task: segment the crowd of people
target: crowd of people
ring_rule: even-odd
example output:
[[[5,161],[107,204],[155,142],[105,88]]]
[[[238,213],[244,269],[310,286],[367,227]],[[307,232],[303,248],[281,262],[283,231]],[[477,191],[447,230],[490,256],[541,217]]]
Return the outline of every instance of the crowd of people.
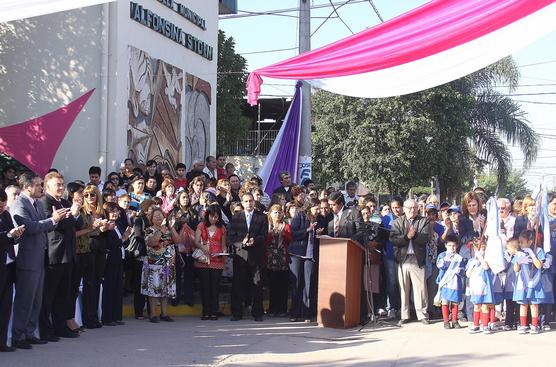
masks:
[[[512,201],[499,197],[500,236],[505,247],[506,270],[494,274],[485,258],[486,195],[479,188],[464,195],[460,206],[442,202],[433,194],[405,200],[396,196],[381,206],[374,195],[357,196],[355,182],[347,182],[344,190],[319,186],[308,178],[294,186],[289,172],[280,172],[280,186],[267,195],[261,177],[241,178],[222,154],[194,162],[189,172],[182,162],[170,168],[151,159],[141,169],[128,157],[119,172],[109,172],[104,182],[100,167],[90,167],[88,180],[68,182],[54,168],[43,178],[7,166],[2,172],[0,198],[0,351],[31,349],[33,345],[79,337],[84,330],[125,324],[122,313],[124,292],[132,292],[135,319],[148,319],[151,323],[172,322],[167,305],[194,304],[194,285],[197,278],[202,304],[201,320],[216,320],[222,316],[219,290],[223,274],[231,278],[231,321],[239,321],[249,313],[257,323],[268,317],[287,317],[292,323],[316,320],[318,272],[319,259],[319,237],[323,235],[356,239],[367,249],[361,290],[372,295],[372,302],[362,305],[362,320],[370,315],[398,320],[400,326],[415,318],[428,325],[432,317],[442,317],[445,329],[460,328],[459,321],[472,321],[469,332],[493,333],[499,320],[504,319],[503,329],[534,333],[551,328],[554,271],[551,254],[543,251],[534,214],[536,202],[530,197]],[[8,326],[13,302],[12,346],[7,345]],[[550,199],[549,212],[556,219],[556,198]],[[76,322],[76,302],[79,297],[81,325]],[[263,308],[264,290],[268,291],[268,309]]]

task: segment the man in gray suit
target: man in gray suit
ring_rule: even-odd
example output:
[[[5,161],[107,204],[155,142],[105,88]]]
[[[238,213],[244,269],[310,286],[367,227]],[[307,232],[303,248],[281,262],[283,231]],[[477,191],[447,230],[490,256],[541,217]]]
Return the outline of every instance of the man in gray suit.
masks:
[[[45,210],[37,199],[41,197],[43,192],[42,179],[33,173],[25,173],[20,176],[19,182],[23,190],[10,209],[11,214],[16,225],[25,225],[25,231],[19,240],[19,249],[16,259],[16,293],[14,305],[13,330],[13,344],[16,348],[25,349],[32,349],[31,344],[45,344],[46,342],[35,337],[34,333],[37,327],[42,300],[45,265],[45,252],[48,243],[47,232],[53,230],[58,222],[71,214],[69,208],[56,209],[50,218],[46,217]]]

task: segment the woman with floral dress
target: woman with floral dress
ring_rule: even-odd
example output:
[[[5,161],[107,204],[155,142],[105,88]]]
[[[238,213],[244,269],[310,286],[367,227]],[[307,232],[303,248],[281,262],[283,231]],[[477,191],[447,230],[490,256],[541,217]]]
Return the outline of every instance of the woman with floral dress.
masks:
[[[156,301],[159,299],[161,309],[160,320],[169,322],[174,320],[168,316],[167,311],[168,299],[176,296],[175,243],[179,242],[179,236],[173,227],[173,222],[170,226],[166,226],[164,214],[160,208],[153,208],[149,215],[149,221],[152,225],[145,230],[145,238],[147,246],[147,254],[143,266],[141,293],[148,297],[150,312],[149,317],[151,322],[158,323],[159,319],[155,314]]]

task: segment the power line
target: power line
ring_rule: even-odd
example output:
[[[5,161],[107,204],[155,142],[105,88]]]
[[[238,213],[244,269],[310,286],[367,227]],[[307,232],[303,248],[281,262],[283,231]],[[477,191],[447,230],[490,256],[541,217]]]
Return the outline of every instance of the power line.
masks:
[[[337,10],[351,2],[352,2],[352,0],[348,0],[338,6],[338,8],[334,8],[334,9],[323,21],[311,34],[310,36],[312,37],[332,16]],[[356,3],[357,2],[353,2],[352,4]],[[362,1],[357,1],[360,2]]]
[[[238,10],[238,12],[242,12],[246,14],[237,14],[222,16],[219,17],[220,20],[232,19],[248,17],[256,16],[273,15],[283,13],[296,12],[300,9],[297,7],[293,8],[279,9],[261,12],[248,11]],[[317,4],[319,5],[314,5],[310,7],[311,9],[328,8],[332,5],[328,4]],[[353,4],[365,2],[368,0],[352,0]],[[345,5],[343,1],[341,2],[334,2],[334,6],[338,5],[342,6]],[[319,18],[318,16],[313,18]],[[291,16],[294,17],[298,16]]]
[[[541,65],[551,63],[555,63],[556,61],[556,60],[547,60],[549,61],[545,61],[533,63],[529,64],[519,65],[517,66],[521,68],[523,67],[527,67]]]
[[[373,2],[372,0],[368,0],[374,11],[378,17],[382,24],[384,21],[377,8]]]
[[[295,50],[298,48],[296,47],[290,47],[292,48],[273,49],[269,50],[265,50],[248,52],[244,52],[238,53],[241,55],[246,55],[257,54],[268,53],[279,52]]]
[[[538,101],[520,100],[515,100],[516,102],[525,103],[533,104],[544,105],[556,105],[556,102],[542,102]]]
[[[337,16],[340,20],[353,35],[354,33],[344,20],[342,19],[337,10],[335,6],[332,2],[332,0],[329,0],[329,2]]]

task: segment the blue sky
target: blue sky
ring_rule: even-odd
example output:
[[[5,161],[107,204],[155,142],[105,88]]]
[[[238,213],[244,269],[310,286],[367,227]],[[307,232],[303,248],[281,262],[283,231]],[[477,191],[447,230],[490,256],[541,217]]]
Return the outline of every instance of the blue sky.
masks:
[[[543,135],[539,158],[531,168],[524,173],[529,187],[533,187],[543,176],[549,187],[556,186],[556,31],[512,55],[519,66],[521,75],[520,86],[514,93],[519,94],[550,93],[554,94],[518,96],[514,99],[536,103],[521,102],[522,109],[527,113],[527,118],[535,130]],[[288,12],[280,16],[270,15],[220,20],[219,27],[236,40],[236,52],[243,54],[248,62],[248,71],[286,59],[297,54],[297,50],[261,53],[251,53],[260,51],[295,48],[298,44],[297,12]],[[338,13],[351,30],[356,33],[380,23],[369,1],[353,2],[338,9]],[[311,45],[313,49],[351,35],[351,31],[337,18],[331,18],[311,37]],[[428,2],[421,0],[374,0],[372,1],[385,21]],[[238,9],[243,11],[258,12],[298,7],[299,0],[238,0]],[[265,78],[261,95],[293,95],[293,81]],[[330,7],[311,10],[311,28],[313,32],[334,9]],[[522,169],[523,158],[517,149],[512,148],[513,160],[513,167],[518,170]],[[312,5],[329,4],[328,0],[310,0]]]

